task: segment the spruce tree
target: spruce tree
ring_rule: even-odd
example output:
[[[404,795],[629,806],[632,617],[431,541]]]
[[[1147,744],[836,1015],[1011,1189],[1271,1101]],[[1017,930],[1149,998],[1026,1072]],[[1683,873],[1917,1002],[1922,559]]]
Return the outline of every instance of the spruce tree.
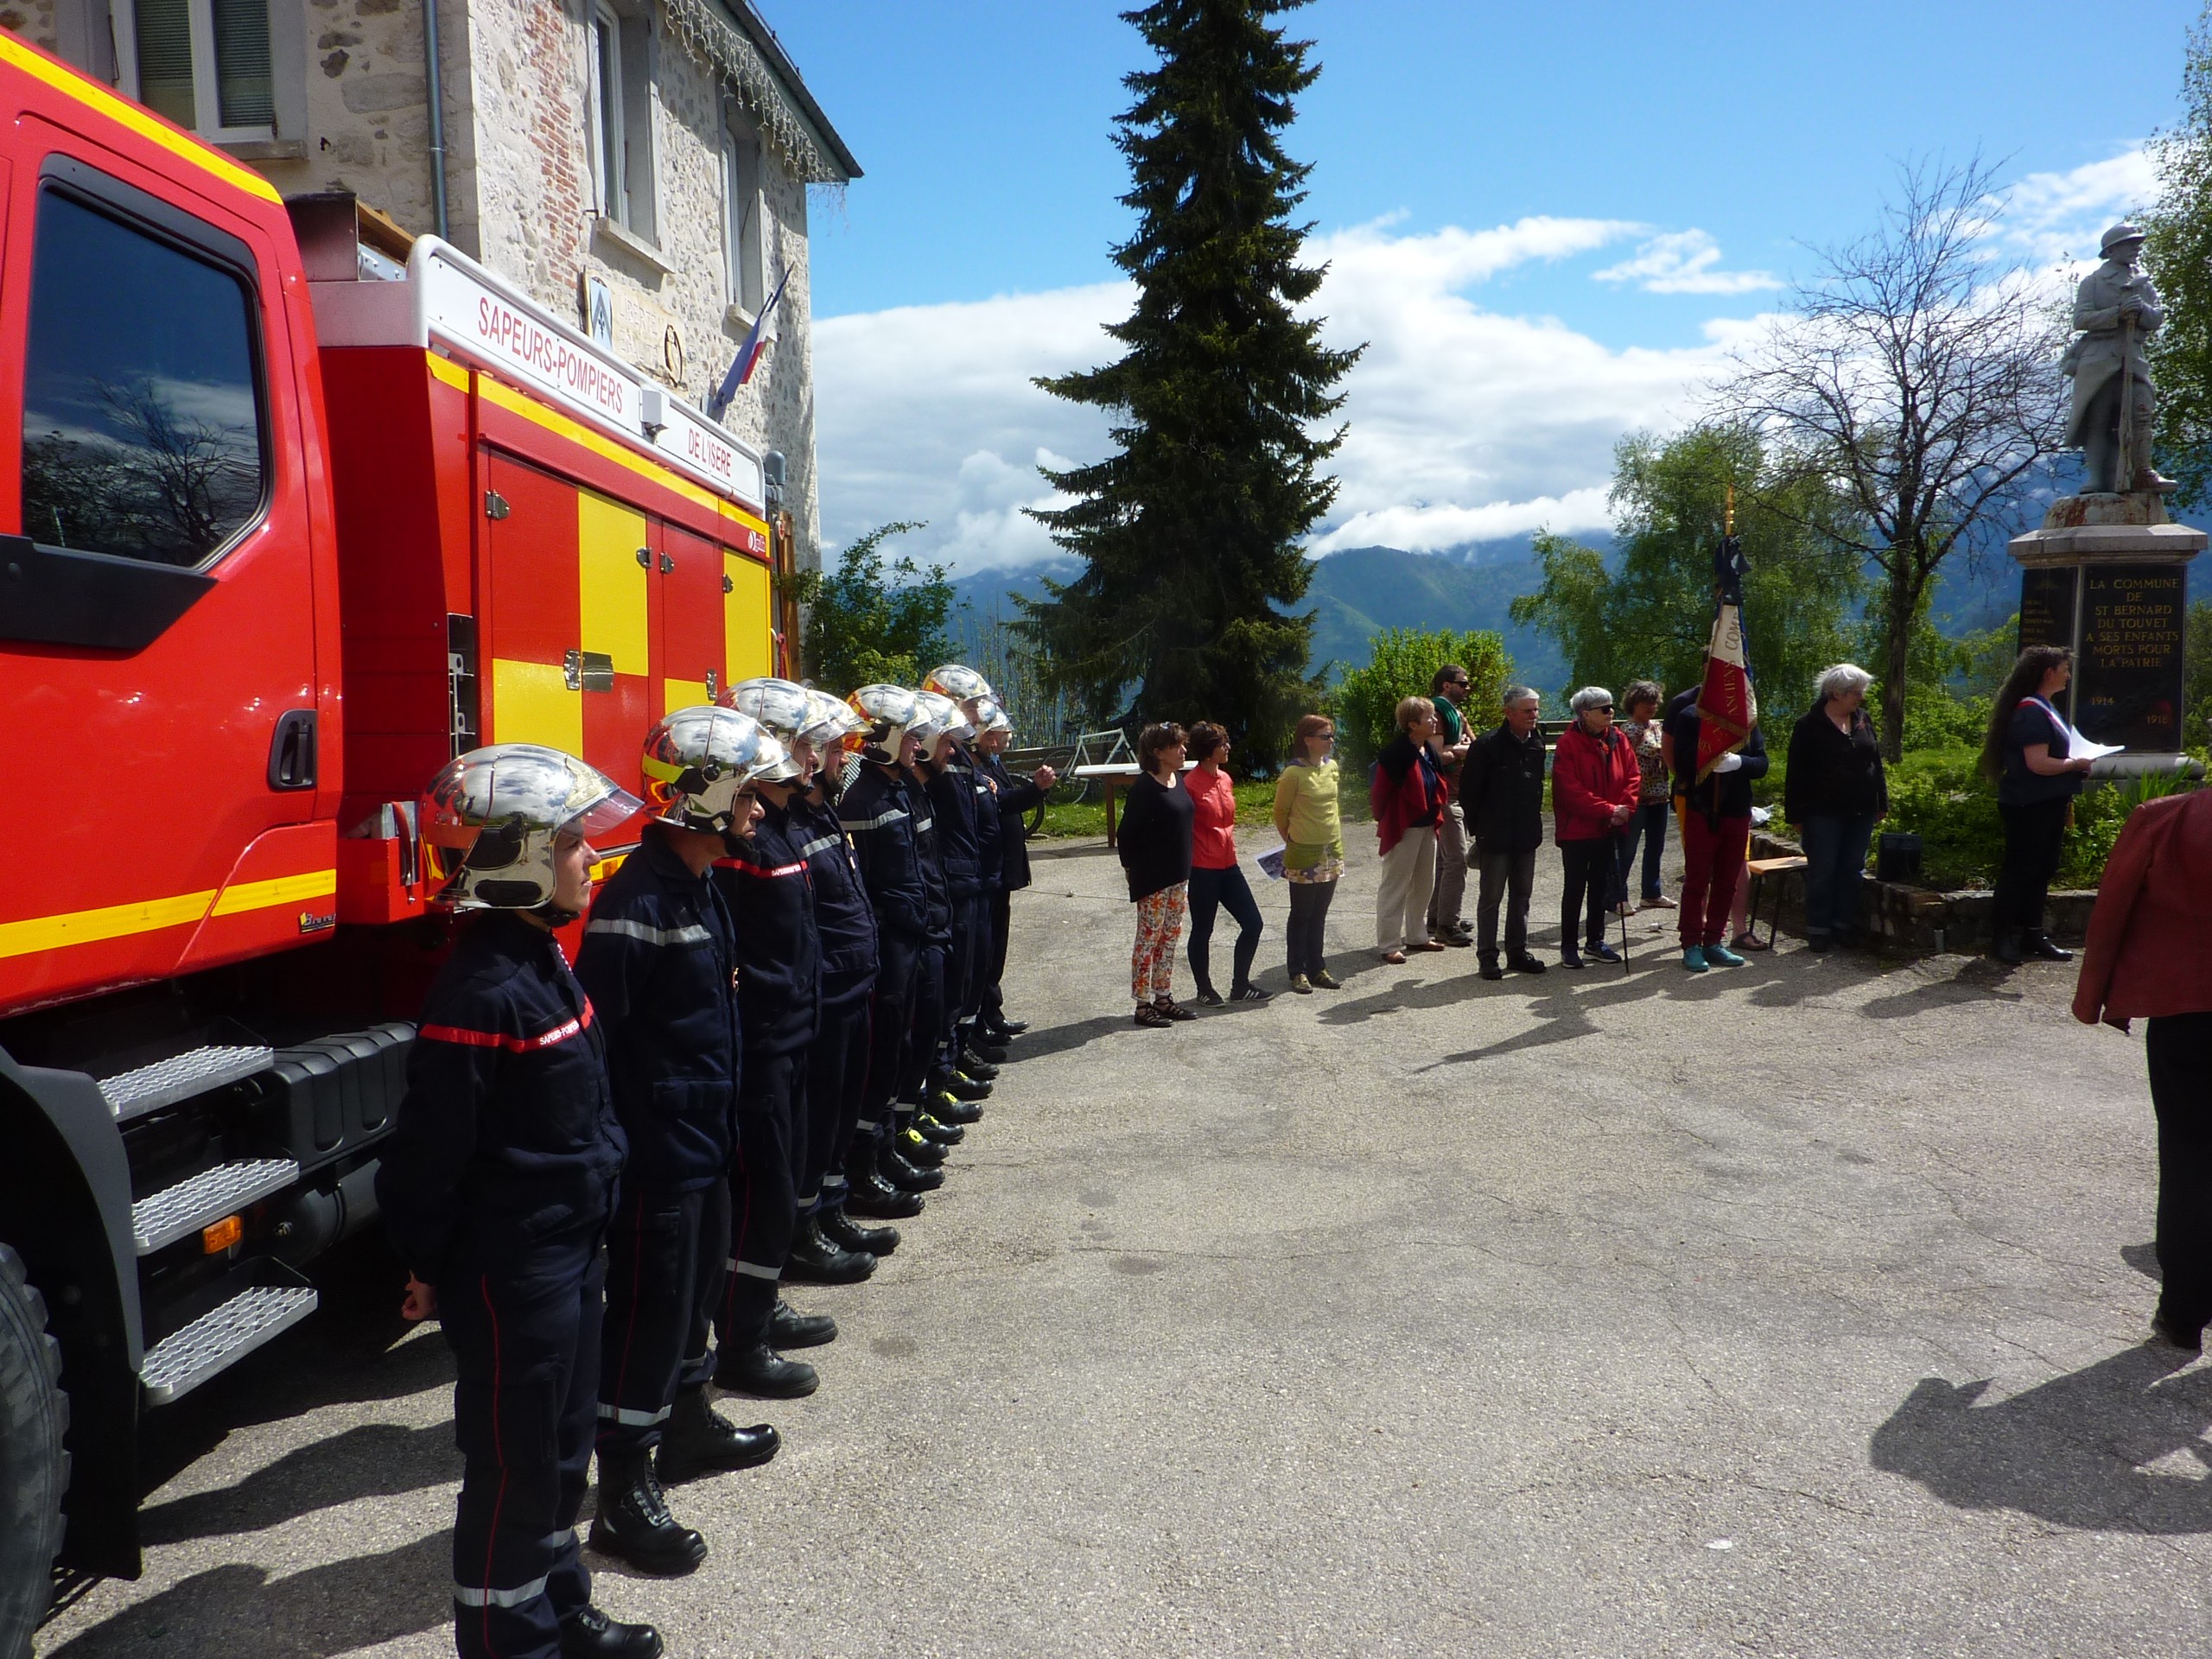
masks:
[[[1296,611],[1311,578],[1300,541],[1335,499],[1337,482],[1319,470],[1343,442],[1343,427],[1317,436],[1313,429],[1342,404],[1335,387],[1359,353],[1322,347],[1318,321],[1296,315],[1325,274],[1298,261],[1309,226],[1291,223],[1311,167],[1291,161],[1280,142],[1298,95],[1319,76],[1309,42],[1288,41],[1271,20],[1306,0],[1160,0],[1124,15],[1159,56],[1159,67],[1125,78],[1136,101],[1116,122],[1116,143],[1129,162],[1136,231],[1113,255],[1139,290],[1134,314],[1107,330],[1126,350],[1111,365],[1037,382],[1057,396],[1115,411],[1114,454],[1094,464],[1043,472],[1073,504],[1034,515],[1086,566],[1071,582],[1047,582],[1048,599],[1023,602],[1022,630],[1048,680],[1091,717],[1221,722],[1246,758],[1267,763],[1281,752],[1290,723],[1317,692],[1306,673],[1313,614]]]

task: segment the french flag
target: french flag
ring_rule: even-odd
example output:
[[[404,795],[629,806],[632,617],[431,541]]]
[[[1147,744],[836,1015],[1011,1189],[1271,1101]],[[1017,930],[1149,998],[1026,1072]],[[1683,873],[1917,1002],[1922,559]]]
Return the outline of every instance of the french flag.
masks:
[[[738,389],[748,383],[766,345],[766,325],[790,280],[791,271],[787,271],[756,317],[707,410],[710,417],[719,423]]]
[[[1728,533],[1716,552],[1716,605],[1702,684],[1698,699],[1700,722],[1695,777],[1701,783],[1722,757],[1742,747],[1758,718],[1756,697],[1749,664],[1742,620],[1744,560],[1735,537]]]

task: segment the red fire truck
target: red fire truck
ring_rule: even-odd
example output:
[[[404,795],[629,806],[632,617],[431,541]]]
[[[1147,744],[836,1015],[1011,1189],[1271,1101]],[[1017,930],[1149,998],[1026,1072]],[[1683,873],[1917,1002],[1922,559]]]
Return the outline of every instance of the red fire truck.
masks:
[[[665,709],[709,700],[728,679],[780,671],[770,518],[781,468],[448,245],[397,235],[343,196],[283,203],[263,178],[3,32],[0,36],[0,1659],[24,1652],[55,1568],[136,1575],[139,1422],[278,1336],[316,1306],[303,1265],[372,1219],[377,1144],[393,1117],[416,1001],[443,944],[412,833],[416,792],[447,758],[486,741],[524,739],[575,752],[633,787],[641,734]]]

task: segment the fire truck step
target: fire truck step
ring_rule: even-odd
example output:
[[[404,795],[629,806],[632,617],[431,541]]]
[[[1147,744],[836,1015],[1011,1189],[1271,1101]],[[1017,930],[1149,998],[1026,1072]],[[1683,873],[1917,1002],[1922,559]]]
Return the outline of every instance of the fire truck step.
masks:
[[[319,1301],[316,1291],[302,1283],[251,1286],[163,1339],[145,1354],[140,1372],[145,1402],[150,1406],[174,1402],[314,1312]]]
[[[137,1255],[148,1255],[297,1181],[301,1166],[292,1160],[270,1159],[219,1165],[132,1205],[133,1233]]]
[[[124,1122],[264,1071],[273,1063],[273,1052],[269,1046],[210,1045],[102,1080],[99,1086],[118,1121]]]

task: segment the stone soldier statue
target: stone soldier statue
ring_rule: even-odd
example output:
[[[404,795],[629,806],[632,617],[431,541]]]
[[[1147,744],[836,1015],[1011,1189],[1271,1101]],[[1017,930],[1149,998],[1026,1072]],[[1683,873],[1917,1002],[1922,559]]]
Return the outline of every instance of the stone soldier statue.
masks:
[[[2100,242],[2104,262],[2079,283],[2073,324],[2081,331],[2061,361],[2061,372],[2073,378],[2071,412],[2064,442],[2084,448],[2088,492],[2163,491],[2174,486],[2150,465],[2150,434],[2155,403],[2145,353],[2145,338],[2163,325],[2164,313],[2150,278],[2137,267],[2145,237],[2140,227],[2125,221],[2106,230]],[[2124,452],[2130,464],[2131,477],[2119,476]],[[2120,428],[2124,412],[2131,428],[2126,443]]]

